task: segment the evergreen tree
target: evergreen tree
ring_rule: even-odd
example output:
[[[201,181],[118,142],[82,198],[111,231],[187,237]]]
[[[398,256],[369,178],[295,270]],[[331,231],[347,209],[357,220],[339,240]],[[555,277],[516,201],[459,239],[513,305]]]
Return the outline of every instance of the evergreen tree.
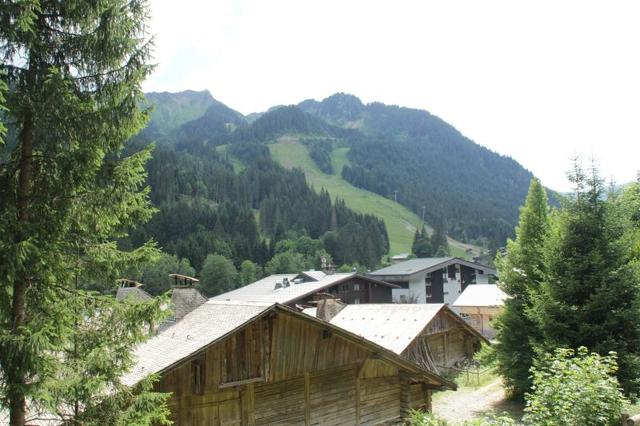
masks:
[[[433,256],[433,248],[430,239],[424,225],[420,230],[416,229],[412,246],[412,254],[419,258],[425,258]]]
[[[441,257],[448,256],[450,252],[447,238],[446,229],[446,224],[442,221],[438,221],[434,226],[434,230],[431,236],[431,243],[432,251],[436,257]]]
[[[587,176],[577,163],[569,179],[575,184],[575,192],[558,214],[553,217],[551,231],[544,248],[545,272],[539,297],[535,297],[533,311],[543,335],[543,348],[563,347],[574,348],[584,346],[604,356],[614,350],[618,355],[619,365],[618,378],[626,393],[637,393],[640,389],[640,333],[639,298],[640,284],[637,273],[633,269],[632,254],[625,238],[624,222],[620,220],[614,200],[603,198],[603,185],[594,167]]]
[[[495,258],[501,287],[511,297],[505,301],[505,305],[496,322],[498,344],[494,345],[497,361],[497,368],[514,397],[522,399],[531,386],[530,370],[535,356],[534,346],[539,339],[539,332],[535,323],[529,316],[528,311],[531,307],[531,298],[538,290],[542,280],[543,262],[542,248],[549,228],[547,196],[543,187],[537,179],[533,179],[524,205],[521,209],[519,223],[516,229],[516,239],[507,241],[507,256]]]
[[[99,424],[116,424],[132,420],[130,408],[135,405],[138,419],[161,423],[165,422],[164,396],[144,391],[150,387],[148,380],[141,392],[132,394],[117,381],[131,365],[131,349],[146,337],[144,325],[151,326],[159,317],[160,300],[149,305],[119,304],[113,299],[84,290],[83,286],[97,281],[111,282],[130,265],[150,256],[154,250],[149,244],[130,252],[119,251],[113,237],[122,237],[136,223],[148,219],[152,213],[145,188],[144,164],[150,155],[150,148],[126,157],[120,153],[123,144],[143,126],[147,114],[138,110],[142,99],[140,85],[151,69],[146,63],[150,45],[146,30],[147,4],[143,0],[65,1],[30,0],[4,3],[0,10],[0,74],[5,74],[10,89],[6,97],[6,110],[0,116],[13,138],[0,148],[0,229],[0,331],[0,400],[8,405],[11,425],[24,426],[27,411],[36,412],[38,407],[50,413],[62,413],[64,423],[82,423],[89,419]],[[115,326],[118,336],[108,332],[109,320],[121,320],[127,331]]]

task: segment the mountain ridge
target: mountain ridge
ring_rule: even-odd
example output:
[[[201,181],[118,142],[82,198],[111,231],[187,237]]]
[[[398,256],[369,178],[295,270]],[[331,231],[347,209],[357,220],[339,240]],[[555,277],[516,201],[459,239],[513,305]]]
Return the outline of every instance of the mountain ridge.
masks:
[[[338,171],[343,179],[355,186],[398,201],[420,216],[423,211],[427,222],[444,228],[453,236],[464,241],[495,246],[504,244],[506,238],[512,236],[519,209],[524,199],[532,173],[512,159],[473,142],[454,127],[428,111],[374,102],[364,104],[356,95],[336,93],[320,101],[308,99],[295,105],[275,106],[262,113],[253,113],[249,119],[218,101],[199,117],[181,124],[164,138],[171,141],[195,141],[217,145],[229,145],[228,153],[241,152],[243,162],[251,159],[246,152],[266,153],[256,145],[272,143],[281,135],[296,135],[307,147],[313,159],[325,172],[332,173],[330,164],[331,152],[337,147],[348,147],[347,154],[350,164]]]

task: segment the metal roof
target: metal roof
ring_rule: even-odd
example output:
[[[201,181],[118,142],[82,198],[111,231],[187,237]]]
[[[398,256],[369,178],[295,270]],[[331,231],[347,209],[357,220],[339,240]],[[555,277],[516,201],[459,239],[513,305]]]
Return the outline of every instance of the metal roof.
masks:
[[[330,323],[353,333],[388,349],[397,354],[401,354],[424,329],[445,305],[441,304],[359,304],[359,305],[346,305],[335,317],[331,319]]]
[[[122,378],[123,383],[130,386],[134,385],[149,374],[162,372],[178,362],[215,342],[268,310],[273,304],[245,302],[237,302],[209,301],[190,313],[170,328],[152,338],[134,351],[134,356],[137,360],[135,367]]]
[[[369,273],[372,276],[389,276],[393,275],[400,276],[409,276],[421,271],[429,272],[443,268],[451,264],[459,264],[482,270],[489,274],[496,274],[495,269],[488,266],[476,263],[470,262],[466,260],[454,257],[439,257],[435,258],[418,258],[412,259],[389,266]]]
[[[452,305],[455,307],[498,307],[503,305],[505,300],[510,297],[495,284],[473,284],[467,286],[457,299]]]

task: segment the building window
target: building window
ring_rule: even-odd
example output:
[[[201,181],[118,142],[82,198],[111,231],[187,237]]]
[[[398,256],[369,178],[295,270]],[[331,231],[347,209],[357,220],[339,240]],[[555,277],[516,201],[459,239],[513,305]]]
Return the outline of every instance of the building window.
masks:
[[[455,279],[456,277],[456,265],[451,265],[447,267],[448,271],[448,278],[451,279]]]
[[[360,290],[360,286],[359,283],[354,283],[353,285],[353,289],[354,291],[358,291]]]
[[[204,391],[205,383],[205,371],[204,360],[201,358],[192,361],[191,365],[192,389],[192,394],[199,395],[203,395]]]
[[[400,288],[405,289],[409,289],[409,282],[405,282],[407,281],[403,282],[392,282],[395,284],[400,286]]]

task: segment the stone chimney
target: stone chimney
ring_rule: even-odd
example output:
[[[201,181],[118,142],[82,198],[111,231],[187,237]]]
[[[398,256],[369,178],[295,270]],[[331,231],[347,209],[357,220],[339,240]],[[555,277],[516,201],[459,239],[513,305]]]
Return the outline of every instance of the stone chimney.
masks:
[[[314,298],[317,302],[316,317],[323,320],[328,322],[340,312],[346,305],[338,300],[333,295],[326,293],[317,293]]]
[[[171,308],[175,321],[178,321],[186,315],[204,303],[208,300],[196,287],[196,284],[200,281],[195,278],[178,274],[171,274],[168,276],[174,279],[174,283],[172,287],[171,304]]]
[[[123,300],[130,297],[143,301],[152,299],[152,296],[150,295],[141,288],[143,284],[136,281],[125,278],[121,278],[117,280],[118,287],[116,295],[116,300]]]

